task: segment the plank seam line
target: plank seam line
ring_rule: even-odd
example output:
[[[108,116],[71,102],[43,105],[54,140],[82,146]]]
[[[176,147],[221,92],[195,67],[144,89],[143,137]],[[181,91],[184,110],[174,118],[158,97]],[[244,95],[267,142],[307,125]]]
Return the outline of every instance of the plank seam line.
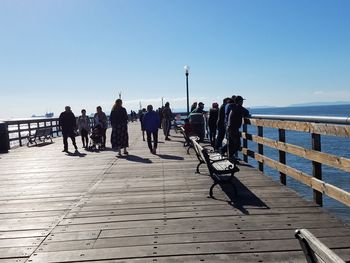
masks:
[[[66,213],[59,217],[55,225],[50,228],[49,229],[45,237],[31,254],[28,258],[28,261],[35,254],[36,254],[38,250],[52,232],[54,228],[56,228],[63,219],[75,208],[79,206],[84,198],[89,194],[91,194],[104,179],[107,175],[107,174],[111,169],[117,162],[118,159],[113,159],[113,160],[109,162],[106,166],[95,178],[99,179],[98,180],[94,182],[93,182],[89,185],[92,185],[85,193],[81,194],[77,201],[67,209]]]

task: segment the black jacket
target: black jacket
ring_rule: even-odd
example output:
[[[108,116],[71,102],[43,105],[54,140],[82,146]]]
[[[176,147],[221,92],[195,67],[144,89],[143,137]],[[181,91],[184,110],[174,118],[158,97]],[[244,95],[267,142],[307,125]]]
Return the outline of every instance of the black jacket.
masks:
[[[223,129],[225,128],[225,108],[226,104],[222,104],[219,109],[219,114],[217,122],[217,128],[220,129],[220,128]]]
[[[238,131],[242,124],[242,118],[247,117],[250,115],[248,110],[242,106],[240,105],[233,105],[232,109],[229,115],[227,129],[230,131]]]
[[[75,115],[74,116],[73,112],[67,112],[65,111],[61,113],[59,117],[59,125],[61,126],[63,134],[64,133],[69,132],[73,132],[76,128],[77,127]]]

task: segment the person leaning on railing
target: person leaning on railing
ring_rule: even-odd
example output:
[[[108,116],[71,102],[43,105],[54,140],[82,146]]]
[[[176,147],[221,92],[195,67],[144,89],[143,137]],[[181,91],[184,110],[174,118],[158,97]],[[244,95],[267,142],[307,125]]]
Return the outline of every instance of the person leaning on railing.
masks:
[[[239,130],[242,124],[242,118],[251,116],[248,110],[242,106],[243,104],[244,99],[240,96],[236,96],[235,101],[230,112],[227,125],[228,145],[228,157],[235,160],[235,156],[241,146],[240,134]]]

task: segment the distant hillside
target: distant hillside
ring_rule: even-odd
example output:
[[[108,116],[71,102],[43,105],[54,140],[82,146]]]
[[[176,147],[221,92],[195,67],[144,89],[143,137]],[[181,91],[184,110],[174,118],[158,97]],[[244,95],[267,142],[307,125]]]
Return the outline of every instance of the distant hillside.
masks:
[[[276,106],[269,106],[265,105],[267,106],[252,106],[247,108],[258,109],[273,108],[276,108]]]
[[[350,104],[350,102],[344,101],[338,101],[334,102],[314,102],[306,103],[292,104],[287,107],[295,107],[312,106],[318,106],[335,105],[345,105]]]

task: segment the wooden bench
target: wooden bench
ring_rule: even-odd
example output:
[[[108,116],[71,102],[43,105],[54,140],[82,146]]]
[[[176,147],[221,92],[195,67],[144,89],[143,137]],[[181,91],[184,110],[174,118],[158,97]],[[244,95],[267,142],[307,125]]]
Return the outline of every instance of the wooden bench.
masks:
[[[35,143],[36,146],[37,144],[37,140],[38,140],[42,143],[46,141],[44,140],[51,140],[52,143],[52,128],[50,127],[46,127],[44,128],[40,128],[36,129],[35,134],[33,135],[29,135],[28,140],[27,146],[29,146],[31,144]]]
[[[188,147],[187,150],[187,154],[189,154],[189,150],[194,147],[193,146],[191,139],[193,139],[197,141],[199,140],[199,137],[197,136],[188,136],[183,127],[180,127],[179,129],[185,140],[184,145],[182,146],[187,147]]]
[[[210,175],[213,180],[213,183],[209,191],[209,196],[213,199],[213,191],[214,187],[218,184],[230,184],[233,186],[236,196],[237,194],[237,190],[232,180],[236,172],[239,172],[239,168],[227,158],[224,157],[210,149],[211,146],[206,147],[206,146],[202,147],[197,141],[192,139],[192,143],[198,159],[199,163],[197,166],[196,173],[199,173],[199,166],[202,164],[206,164]],[[231,176],[227,179],[224,179],[220,176],[225,175],[229,175]]]
[[[297,229],[295,232],[295,236],[299,241],[300,244],[308,263],[346,263],[342,259],[331,250],[318,239],[310,232],[306,229]]]

